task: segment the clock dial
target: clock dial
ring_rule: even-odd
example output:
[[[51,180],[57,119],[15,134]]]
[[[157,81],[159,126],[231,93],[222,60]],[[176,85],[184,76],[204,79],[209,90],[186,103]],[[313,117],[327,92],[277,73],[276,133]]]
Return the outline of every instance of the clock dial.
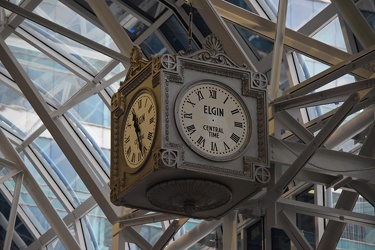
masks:
[[[129,107],[125,124],[123,140],[123,148],[126,165],[132,169],[136,169],[142,165],[150,152],[155,136],[157,119],[156,104],[152,94],[148,91],[144,90],[139,93],[130,104]]]
[[[232,90],[217,83],[199,83],[192,86],[180,93],[176,106],[176,122],[179,129],[180,133],[190,147],[196,152],[210,159],[219,161],[230,160],[240,155],[248,143],[251,131],[251,127],[250,116],[243,102],[237,94]]]

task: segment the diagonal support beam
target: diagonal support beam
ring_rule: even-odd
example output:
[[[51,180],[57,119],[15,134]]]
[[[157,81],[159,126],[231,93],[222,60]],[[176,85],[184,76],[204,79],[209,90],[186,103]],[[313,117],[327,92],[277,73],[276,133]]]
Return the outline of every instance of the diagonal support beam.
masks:
[[[290,129],[293,134],[306,144],[308,144],[314,138],[313,134],[309,131],[301,124],[291,116],[288,112],[283,110],[275,114],[275,117],[281,121],[288,129]]]
[[[310,245],[302,234],[301,232],[291,220],[284,210],[283,210],[279,212],[279,222],[281,225],[284,231],[292,241],[298,250],[299,249],[308,250],[312,250],[312,249],[311,245]]]
[[[124,233],[125,238],[127,242],[132,242],[136,244],[140,249],[151,249],[151,244],[147,241],[137,232],[131,227],[126,227],[128,228],[123,229],[122,233]]]
[[[276,112],[287,109],[308,107],[321,105],[326,104],[334,103],[338,103],[346,100],[349,95],[355,92],[368,89],[375,87],[375,78],[372,78],[334,88],[303,96],[301,96],[287,100],[275,102],[274,107]]]
[[[164,249],[164,248],[169,242],[172,238],[180,229],[188,220],[188,218],[182,218],[178,220],[175,220],[171,223],[167,229],[159,239],[154,245],[151,249],[151,250],[155,250]]]
[[[117,20],[113,14],[104,0],[88,0],[87,2],[95,13],[105,28],[108,33],[112,38],[123,55],[130,57],[130,54],[133,47],[133,42],[126,33],[124,29]]]
[[[315,154],[316,150],[320,148],[328,138],[341,123],[352,109],[361,99],[366,93],[353,93],[344,103],[318,134],[308,145],[305,149],[293,163],[283,175],[282,175],[273,188],[270,189],[267,195],[267,202],[273,203],[281,196],[284,189],[293,179],[298,173],[308,162],[312,157]]]
[[[11,206],[10,215],[9,214],[8,225],[7,230],[4,242],[4,250],[10,250],[11,248],[12,241],[13,237],[14,229],[15,224],[17,215],[17,209],[19,202],[20,195],[23,182],[23,174],[22,172],[13,177],[13,178],[16,184],[15,186],[13,198]]]

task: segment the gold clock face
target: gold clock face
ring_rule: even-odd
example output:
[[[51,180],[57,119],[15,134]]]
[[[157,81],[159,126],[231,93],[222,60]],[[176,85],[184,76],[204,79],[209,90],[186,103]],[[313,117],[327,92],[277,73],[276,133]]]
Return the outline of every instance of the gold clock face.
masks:
[[[246,107],[241,98],[231,89],[219,83],[213,82],[203,82],[191,85],[187,88],[182,90],[177,99],[175,110],[175,117],[178,129],[183,138],[190,148],[199,154],[210,159],[220,161],[230,160],[239,156],[245,149],[249,141],[251,133],[251,123],[250,116]]]
[[[143,90],[137,94],[129,105],[125,125],[123,140],[123,146],[125,162],[126,164],[131,170],[136,171],[145,161],[150,153],[155,136],[157,119],[157,112],[156,103],[152,93],[146,90]]]

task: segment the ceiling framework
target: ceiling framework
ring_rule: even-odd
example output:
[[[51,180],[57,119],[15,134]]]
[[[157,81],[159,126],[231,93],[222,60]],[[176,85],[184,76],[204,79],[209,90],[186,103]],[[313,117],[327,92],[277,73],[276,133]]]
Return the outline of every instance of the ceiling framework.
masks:
[[[193,6],[212,33],[218,35],[228,56],[237,63],[270,76],[269,97],[270,156],[274,178],[269,187],[243,203],[220,220],[194,221],[196,226],[182,236],[182,232],[191,219],[174,215],[114,206],[109,200],[109,161],[101,149],[108,146],[94,144],[98,134],[109,134],[108,127],[74,119],[74,108],[95,96],[109,111],[111,97],[115,90],[114,85],[125,78],[130,62],[130,52],[135,44],[149,50],[152,39],[158,39],[158,45],[171,54],[177,53],[176,44],[164,30],[166,23],[175,19],[182,31],[176,35],[187,34],[189,15],[184,8],[187,4],[184,0],[140,1],[113,0],[122,11],[115,13],[106,0],[61,1],[63,5],[90,22],[92,26],[105,32],[114,45],[103,44],[42,16],[37,8],[44,1],[23,1],[19,6],[7,1],[0,1],[0,85],[28,101],[37,119],[31,121],[30,130],[22,136],[0,111],[0,194],[9,205],[9,216],[0,213],[0,224],[6,231],[3,249],[10,249],[12,242],[20,249],[43,249],[57,240],[67,249],[99,249],[89,218],[90,212],[98,208],[111,226],[111,245],[113,249],[130,249],[130,243],[142,249],[183,249],[192,246],[206,237],[219,237],[224,249],[237,249],[237,235],[244,235],[247,227],[263,218],[264,222],[265,249],[270,249],[271,228],[282,228],[297,249],[313,249],[296,222],[297,213],[315,217],[315,249],[335,249],[346,226],[350,224],[375,228],[375,214],[361,214],[353,210],[360,196],[373,207],[375,203],[375,120],[374,73],[375,34],[356,4],[367,1],[334,0],[302,26],[295,29],[288,27],[288,8],[292,1],[280,0],[279,9],[285,13],[277,13],[277,8],[267,0],[251,0],[239,1],[251,11],[225,1],[215,0],[191,0]],[[15,45],[10,42],[14,37],[41,53],[82,82],[80,88],[61,102],[47,91],[43,92],[23,64],[26,59],[19,59],[12,50]],[[36,142],[41,138],[47,138],[54,141],[87,189],[84,200],[78,202],[71,185],[56,172],[53,163],[48,162]],[[26,24],[25,19],[101,54],[110,59],[98,69],[91,70],[83,66],[80,55],[68,51]],[[313,38],[336,18],[340,24],[347,52]],[[273,43],[273,50],[258,59],[236,27],[252,32],[256,36]],[[322,70],[304,80],[301,76],[297,53],[325,65]],[[24,204],[25,192],[30,196],[50,227],[41,233],[38,219],[32,217]],[[142,227],[150,226],[153,222],[160,229],[160,236],[152,242],[142,236]],[[194,44],[202,44],[205,36],[201,26],[195,19],[192,27]],[[133,24],[141,23],[142,32],[135,37],[134,30],[127,30],[118,19],[124,13],[127,22]],[[314,192],[314,204],[298,201],[296,197],[310,188]],[[20,220],[31,236],[32,242],[27,245],[15,224]],[[338,193],[338,201],[331,205],[324,197],[323,191]],[[331,82],[349,75],[354,79],[331,88]],[[93,60],[95,56],[82,49],[78,50]],[[282,73],[289,85],[284,89],[281,81]],[[39,182],[36,172],[43,181],[43,186]],[[69,87],[62,85],[55,88],[64,89]],[[0,101],[0,107],[9,108]],[[54,202],[61,204],[57,210]]]

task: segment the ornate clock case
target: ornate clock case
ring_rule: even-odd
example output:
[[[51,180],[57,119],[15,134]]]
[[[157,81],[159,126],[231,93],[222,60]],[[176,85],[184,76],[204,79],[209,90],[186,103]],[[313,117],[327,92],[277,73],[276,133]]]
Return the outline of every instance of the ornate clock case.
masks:
[[[213,35],[206,38],[203,49],[186,56],[182,54],[153,56],[149,61],[141,59],[139,49],[133,48],[130,68],[126,79],[112,98],[111,125],[111,201],[117,205],[163,212],[204,219],[219,218],[238,205],[260,191],[270,180],[268,144],[267,109],[267,80],[264,75],[238,66],[226,56],[217,37]],[[156,126],[151,129],[145,125],[138,126],[137,122],[133,122],[131,107],[135,108],[134,99],[143,91],[147,91],[154,98]],[[150,149],[144,151],[147,156],[137,167],[128,166],[132,157],[129,152],[130,145],[138,155],[136,144],[146,144],[147,134],[141,130],[154,131]],[[124,136],[126,126],[133,126],[137,133],[130,142]],[[146,112],[144,108],[137,116]]]

